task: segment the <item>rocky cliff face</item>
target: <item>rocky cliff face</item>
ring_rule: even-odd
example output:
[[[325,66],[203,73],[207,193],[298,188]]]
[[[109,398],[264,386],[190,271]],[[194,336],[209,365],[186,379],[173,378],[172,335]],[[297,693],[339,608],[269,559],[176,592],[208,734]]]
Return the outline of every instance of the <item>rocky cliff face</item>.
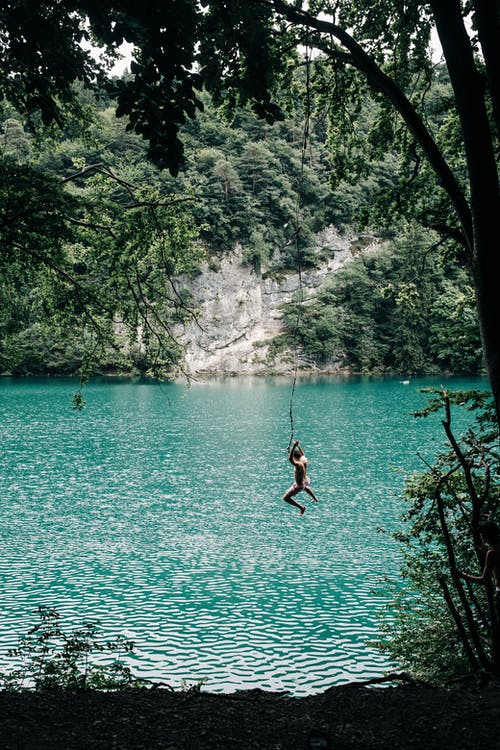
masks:
[[[295,355],[291,352],[274,353],[271,344],[276,337],[283,333],[282,306],[291,301],[300,288],[304,305],[313,296],[328,275],[334,273],[362,249],[373,243],[373,238],[339,234],[334,228],[328,228],[318,235],[315,250],[318,257],[327,258],[314,270],[305,270],[300,274],[268,269],[258,273],[243,263],[241,248],[236,248],[233,253],[223,258],[217,271],[211,269],[207,262],[203,265],[201,274],[195,279],[185,283],[193,297],[193,305],[198,309],[197,322],[191,321],[179,337],[186,346],[185,369],[190,375],[292,373],[295,367]],[[301,369],[311,369],[311,364],[299,359],[298,363]],[[331,363],[327,369],[335,369],[335,364]]]

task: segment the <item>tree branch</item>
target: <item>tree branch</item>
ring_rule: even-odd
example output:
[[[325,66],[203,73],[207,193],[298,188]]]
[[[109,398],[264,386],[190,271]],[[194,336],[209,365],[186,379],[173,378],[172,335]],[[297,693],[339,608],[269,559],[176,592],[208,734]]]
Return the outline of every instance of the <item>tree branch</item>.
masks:
[[[335,38],[350,52],[354,66],[364,73],[371,88],[382,93],[388,98],[399,113],[423,150],[441,185],[448,195],[456,211],[462,226],[468,249],[472,258],[473,240],[471,211],[464,194],[438,146],[419,115],[400,87],[383,71],[371,56],[366,53],[347,31],[332,22],[318,18],[303,10],[289,5],[282,0],[254,0],[259,3],[263,2],[285,18],[297,24],[306,26],[319,32]],[[326,42],[317,47],[329,56],[332,48]]]
[[[473,670],[477,671],[480,666],[479,662],[475,654],[470,645],[467,633],[464,627],[459,614],[454,604],[444,577],[441,575],[437,578],[442,589],[444,598],[455,623],[466,654]]]

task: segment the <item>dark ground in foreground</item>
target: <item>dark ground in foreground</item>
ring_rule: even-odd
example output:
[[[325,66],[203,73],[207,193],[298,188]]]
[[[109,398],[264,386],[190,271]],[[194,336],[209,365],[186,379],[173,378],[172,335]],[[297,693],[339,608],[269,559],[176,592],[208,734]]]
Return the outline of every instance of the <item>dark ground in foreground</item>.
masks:
[[[319,695],[297,698],[258,690],[237,692],[229,695],[205,693],[174,693],[162,689],[134,690],[117,693],[45,694],[26,693],[22,694],[0,693],[0,745],[3,750],[204,750],[318,750],[410,749],[471,750],[478,748],[493,750],[500,748],[500,688],[499,684],[483,688],[442,689],[410,686],[378,688],[344,686],[332,688]]]

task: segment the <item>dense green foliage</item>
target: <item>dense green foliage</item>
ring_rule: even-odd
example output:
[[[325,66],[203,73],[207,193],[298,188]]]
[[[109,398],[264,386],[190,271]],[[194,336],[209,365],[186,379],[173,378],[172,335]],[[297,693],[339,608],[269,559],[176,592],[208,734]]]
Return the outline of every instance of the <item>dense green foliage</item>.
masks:
[[[294,303],[287,306],[285,317],[288,329],[286,337],[318,363],[335,363],[353,372],[420,374],[446,371],[467,374],[479,374],[482,369],[482,352],[469,274],[443,258],[430,235],[414,227],[373,249],[361,253],[331,277],[314,299],[305,304]]]
[[[231,124],[205,96],[203,113],[185,129],[186,165],[176,179],[155,169],[145,158],[143,142],[115,119],[106,99],[94,101],[82,92],[79,98],[87,113],[85,123],[69,122],[62,136],[35,142],[12,111],[6,109],[1,194],[6,219],[1,238],[12,247],[3,259],[0,371],[16,373],[72,373],[99,367],[101,371],[169,373],[182,361],[182,350],[176,338],[177,325],[196,313],[190,309],[189,279],[207,253],[215,269],[221,256],[240,244],[247,262],[257,271],[304,268],[325,260],[312,252],[315,233],[332,223],[347,229],[356,223],[378,228],[373,209],[389,182],[398,183],[390,168],[394,158],[390,152],[374,160],[372,177],[350,185],[330,186],[330,165],[325,159],[320,103],[310,102],[312,129],[304,152],[303,79],[298,79],[296,108],[285,120],[269,126],[247,109],[236,110]],[[349,370],[367,372],[479,372],[482,363],[471,290],[466,272],[447,262],[437,248],[431,253],[436,238],[415,228],[405,233],[401,222],[396,239],[360,255],[331,278],[308,305],[290,305],[284,316],[289,329],[281,344],[292,343],[317,364],[332,363]],[[369,100],[361,113],[366,129],[377,114],[377,107]],[[18,221],[20,203],[31,206]],[[449,337],[450,326],[455,326],[458,335]]]
[[[157,373],[172,368],[178,360],[180,351],[171,327],[187,314],[182,294],[176,290],[168,292],[168,281],[171,276],[198,268],[199,252],[193,251],[197,231],[185,200],[172,193],[162,194],[152,185],[131,185],[123,176],[117,181],[109,169],[78,170],[74,164],[70,187],[65,187],[61,179],[50,175],[45,165],[21,165],[9,160],[1,166],[0,203],[3,215],[2,241],[7,251],[2,253],[3,271],[0,286],[2,305],[0,370],[12,372],[73,372],[90,368],[95,361],[115,370],[137,367]]]
[[[329,185],[326,165],[321,160],[321,141],[313,139],[308,159],[303,153],[304,125],[300,98],[293,113],[283,121],[272,126],[259,119],[247,108],[237,110],[229,123],[206,97],[204,113],[185,127],[186,168],[179,175],[178,180],[185,190],[195,193],[197,199],[193,210],[202,237],[213,254],[231,251],[237,242],[243,246],[247,260],[258,270],[272,260],[275,265],[296,267],[295,236],[300,229],[300,244],[305,262],[314,263],[310,250],[314,234],[332,221],[339,206]]]
[[[370,4],[339,3],[331,20],[322,19],[323,3],[266,2],[208,2],[202,7],[194,0],[177,0],[145,9],[120,0],[35,4],[25,1],[7,3],[0,14],[1,92],[27,120],[28,129],[59,127],[64,146],[42,155],[39,166],[68,179],[70,171],[99,161],[120,178],[101,206],[103,173],[75,181],[72,192],[88,203],[77,210],[78,232],[73,221],[73,264],[84,272],[85,280],[62,269],[73,296],[63,340],[73,342],[68,358],[76,363],[96,356],[107,369],[131,368],[157,373],[169,371],[182,359],[174,326],[186,313],[186,299],[175,290],[159,304],[160,280],[173,284],[166,251],[145,250],[144,224],[152,245],[167,234],[146,206],[179,194],[193,202],[176,220],[194,240],[194,225],[213,254],[241,243],[248,260],[257,270],[271,260],[277,266],[315,263],[309,252],[312,232],[331,222],[394,228],[403,214],[462,244],[470,261],[471,241],[467,216],[467,172],[457,113],[450,104],[460,105],[443,68],[431,65],[429,41],[433,15],[439,26],[438,4],[425,8],[415,1],[405,14],[389,0],[374,12]],[[458,326],[468,314],[466,278],[458,271],[447,285],[437,272],[425,290],[412,290],[412,278],[384,259],[366,282],[368,289],[385,266],[389,276],[370,310],[343,312],[352,292],[326,289],[293,331],[316,362],[333,357],[350,368],[374,371],[446,369],[476,371],[479,363],[473,333],[469,336],[463,362],[457,363],[440,322],[449,313]],[[136,224],[118,217],[129,206],[116,195],[118,185],[143,192],[132,199],[148,213],[129,261],[117,259],[130,248],[113,226]],[[24,336],[32,323],[26,306],[23,326],[8,321],[6,372],[31,369],[15,358],[15,351],[47,336]],[[27,139],[8,108],[5,112],[5,157],[19,161],[27,158]],[[125,39],[135,47],[130,76],[108,81],[105,68]],[[144,164],[144,152],[133,132],[146,139],[148,159],[176,174],[184,161],[185,166],[176,185]],[[98,90],[109,108],[95,119],[88,89]],[[76,335],[75,293],[80,313],[87,315],[85,346]],[[233,127],[221,122],[202,87],[234,118]],[[194,244],[186,243],[183,263],[176,270],[194,272],[199,258],[189,258]],[[75,42],[80,38],[102,46],[100,61]],[[123,323],[129,330],[126,358],[122,341],[116,353],[116,331]],[[486,70],[490,61],[487,40],[480,34],[469,43],[483,48]],[[490,77],[485,94],[495,115],[496,82]],[[430,295],[450,292],[446,302],[431,308]],[[75,126],[87,118],[85,149]],[[95,243],[99,249],[85,250],[82,263],[74,250]],[[111,122],[111,111],[125,118],[121,129]],[[478,29],[488,21],[480,9],[475,8]],[[436,190],[432,171],[437,172],[445,191]],[[426,335],[424,319],[429,317],[433,332]],[[145,266],[156,261],[160,268],[144,272]],[[364,335],[356,335],[355,325],[364,325]],[[322,53],[311,64],[311,49]],[[10,285],[3,298],[13,299]],[[393,117],[393,106],[404,120]],[[33,317],[39,323],[41,307]]]
[[[144,683],[133,676],[129,666],[124,663],[123,658],[133,652],[134,643],[120,636],[112,640],[105,640],[98,632],[98,625],[92,622],[88,622],[79,627],[69,631],[61,626],[59,613],[53,609],[41,605],[38,609],[39,622],[31,628],[27,635],[21,637],[16,648],[10,650],[8,655],[16,660],[17,666],[0,676],[0,684],[5,690],[18,691],[29,689],[40,690],[66,690],[77,691],[97,689],[108,690],[116,690],[142,686]]]
[[[384,640],[378,646],[416,677],[433,682],[443,682],[480,669],[499,675],[499,635],[493,597],[493,581],[486,581],[485,585],[464,582],[456,573],[457,569],[478,575],[484,566],[485,549],[478,532],[479,521],[497,517],[500,501],[498,431],[491,394],[477,391],[448,393],[430,390],[429,406],[415,416],[422,417],[440,412],[449,448],[435,457],[428,457],[428,449],[422,449],[423,471],[408,478],[405,491],[406,509],[401,530],[394,535],[403,552],[403,582],[393,586],[393,597],[383,624]],[[460,422],[460,411],[466,409],[475,419],[468,418],[469,426],[459,438],[455,424]]]
[[[218,256],[233,249],[236,241],[242,245],[248,262],[258,269],[272,258],[277,266],[293,265],[299,220],[303,264],[315,261],[308,255],[312,234],[331,220],[335,205],[319,159],[305,163],[302,157],[302,131],[298,115],[277,127],[267,125],[243,109],[231,126],[207,100],[205,112],[186,135],[189,163],[177,181],[156,169],[145,159],[145,148],[138,136],[129,133],[105,103],[86,101],[87,117],[83,127],[69,124],[62,136],[35,143],[11,111],[4,121],[4,152],[0,198],[5,218],[0,237],[13,248],[1,257],[3,262],[0,372],[74,372],[88,361],[112,371],[168,372],[180,362],[182,351],[176,339],[176,325],[196,313],[190,308],[188,275],[196,273],[207,249],[216,265]],[[21,262],[27,257],[34,259],[30,264]],[[185,285],[173,280],[183,276]]]

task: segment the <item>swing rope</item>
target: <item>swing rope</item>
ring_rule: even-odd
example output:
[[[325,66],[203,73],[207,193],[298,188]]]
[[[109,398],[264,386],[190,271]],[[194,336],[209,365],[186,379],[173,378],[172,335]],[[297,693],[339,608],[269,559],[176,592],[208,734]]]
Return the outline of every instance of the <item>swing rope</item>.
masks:
[[[297,313],[295,325],[293,331],[296,337],[301,320],[303,301],[303,289],[300,242],[301,220],[301,198],[304,179],[304,168],[307,148],[309,143],[311,106],[310,97],[310,58],[308,38],[306,38],[305,53],[306,85],[305,111],[301,150],[301,167],[297,190],[295,213],[295,229],[294,234],[297,266],[298,272],[298,286]],[[294,437],[294,416],[293,407],[297,381],[299,360],[297,343],[294,343],[294,370],[289,405],[290,437],[287,450],[289,453]]]

